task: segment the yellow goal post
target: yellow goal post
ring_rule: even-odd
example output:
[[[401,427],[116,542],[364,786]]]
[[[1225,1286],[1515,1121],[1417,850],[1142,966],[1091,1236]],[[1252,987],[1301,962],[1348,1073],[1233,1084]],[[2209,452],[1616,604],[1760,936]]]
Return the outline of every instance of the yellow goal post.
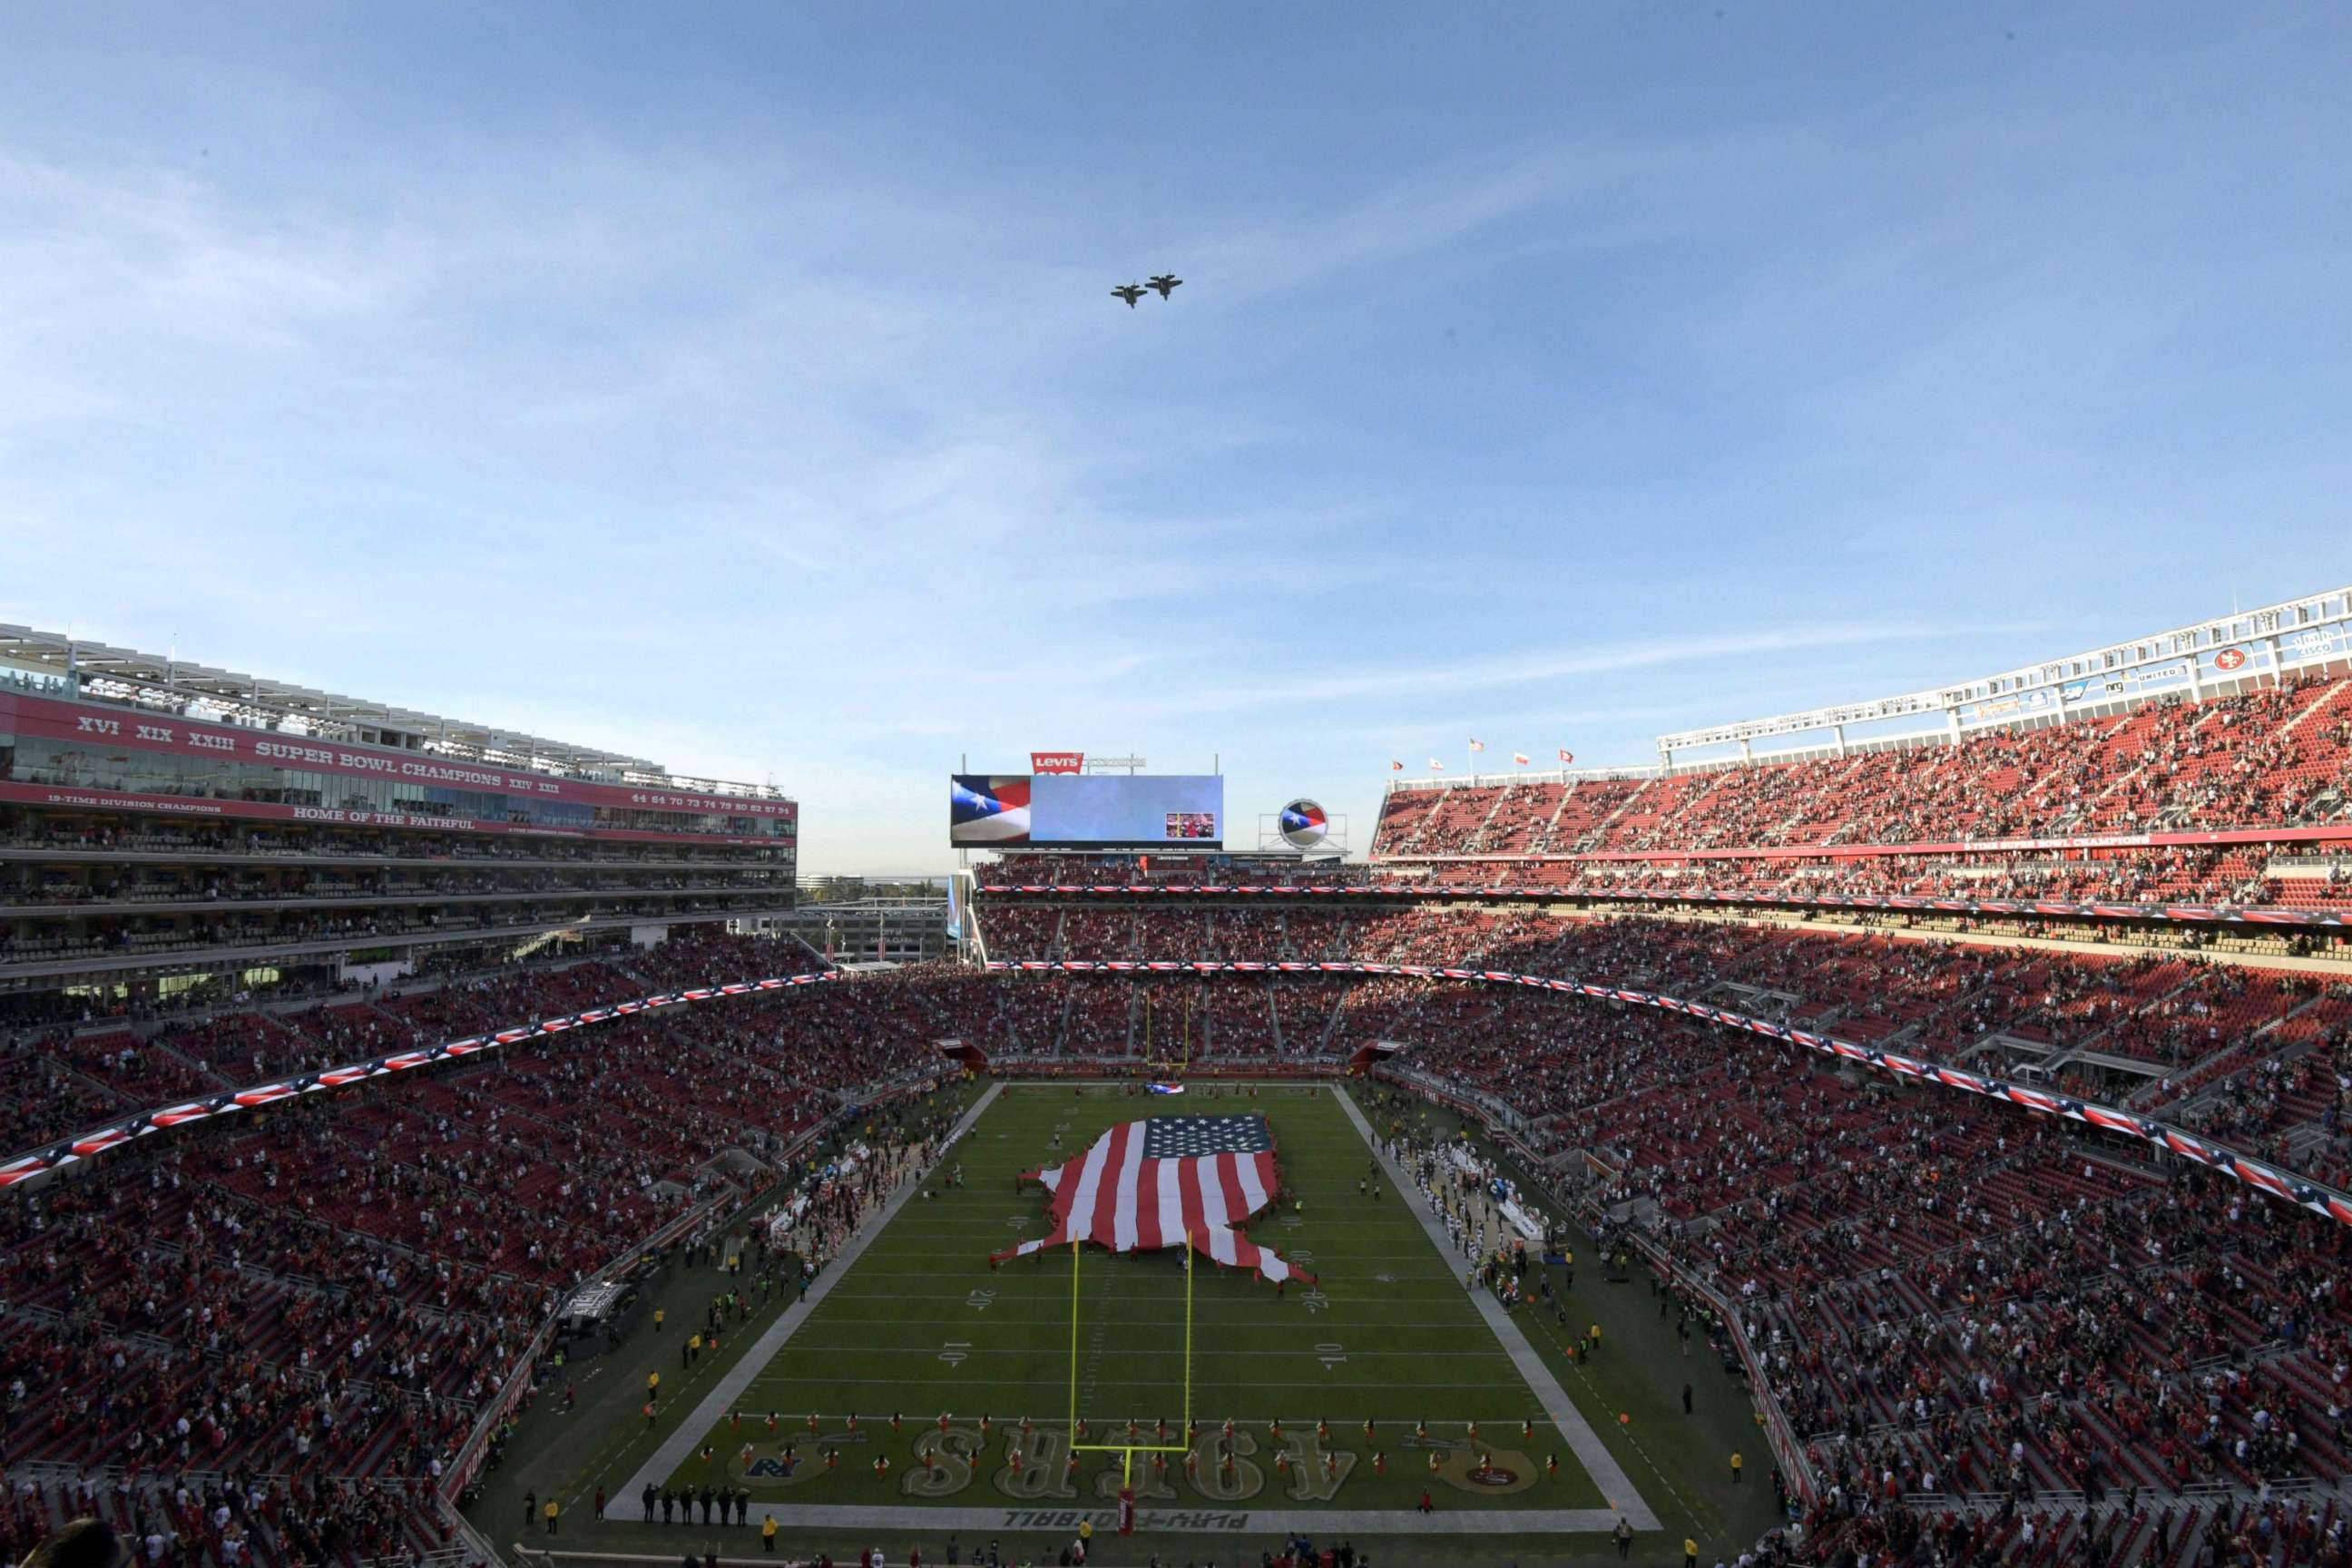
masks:
[[[1070,1452],[1117,1452],[1122,1456],[1122,1485],[1131,1483],[1134,1455],[1189,1451],[1190,1441],[1175,1443],[1114,1442],[1094,1443],[1078,1441],[1079,1417],[1077,1404],[1082,1238],[1072,1237],[1072,1254],[1068,1428]],[[1197,1257],[1189,1230],[1184,1236],[1184,1306],[1182,1413],[1178,1435],[1188,1437],[1192,1428],[1192,1278]]]

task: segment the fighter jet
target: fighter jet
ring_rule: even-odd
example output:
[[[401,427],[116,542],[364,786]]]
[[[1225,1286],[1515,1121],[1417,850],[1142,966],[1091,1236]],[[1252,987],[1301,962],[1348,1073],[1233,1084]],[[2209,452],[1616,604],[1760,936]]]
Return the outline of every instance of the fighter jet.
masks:
[[[1110,292],[1112,296],[1123,300],[1132,310],[1146,291],[1145,287],[1131,283],[1113,289]]]
[[[1174,288],[1181,286],[1183,280],[1171,274],[1163,274],[1150,278],[1147,286],[1157,291],[1165,301],[1170,297]]]

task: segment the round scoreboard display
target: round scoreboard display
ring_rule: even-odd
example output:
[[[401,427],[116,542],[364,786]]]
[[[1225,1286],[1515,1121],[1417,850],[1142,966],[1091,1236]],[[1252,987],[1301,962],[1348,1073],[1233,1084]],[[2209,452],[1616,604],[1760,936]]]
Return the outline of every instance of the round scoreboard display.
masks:
[[[1278,816],[1282,837],[1293,847],[1307,849],[1316,847],[1325,840],[1328,833],[1328,818],[1323,807],[1311,800],[1297,799],[1284,806]]]

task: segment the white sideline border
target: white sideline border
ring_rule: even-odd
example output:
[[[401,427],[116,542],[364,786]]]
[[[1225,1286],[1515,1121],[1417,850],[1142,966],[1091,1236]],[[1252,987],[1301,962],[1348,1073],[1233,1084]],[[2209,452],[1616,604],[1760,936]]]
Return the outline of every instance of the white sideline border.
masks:
[[[659,1488],[695,1450],[701,1436],[713,1428],[828,1295],[895,1215],[912,1197],[921,1183],[909,1180],[875,1211],[813,1283],[805,1298],[790,1304],[617,1491],[615,1508],[639,1499],[646,1483]],[[1004,1085],[992,1082],[950,1132],[950,1144],[961,1140],[997,1098]]]
[[[1585,1528],[1609,1528],[1619,1512],[1638,1531],[1654,1531],[1661,1529],[1661,1521],[1520,1329],[1488,1290],[1465,1290],[1572,1452],[1615,1510],[1580,1510],[1601,1515],[1602,1524]],[[1418,1187],[1390,1155],[1344,1086],[1333,1086],[1340,1108],[1388,1173],[1398,1199],[1412,1213],[1451,1271],[1449,1239],[1433,1212],[1421,1201]]]
[[[1148,1532],[1232,1534],[1288,1528],[1347,1534],[1497,1535],[1606,1532],[1621,1515],[1639,1531],[1661,1529],[1657,1517],[1518,1328],[1487,1293],[1473,1292],[1484,1320],[1590,1477],[1614,1507],[1546,1510],[1451,1509],[1425,1515],[1411,1510],[1311,1510],[1274,1503],[1138,1509],[1138,1528]],[[908,1183],[875,1212],[812,1287],[807,1300],[790,1305],[613,1496],[606,1517],[625,1523],[648,1481],[658,1487],[695,1451],[698,1436],[717,1425],[914,1194],[917,1183]],[[1072,1504],[1008,1502],[1000,1506],[866,1506],[851,1504],[770,1504],[754,1501],[760,1517],[773,1514],[781,1529],[853,1531],[868,1528],[962,1531],[1068,1531],[1083,1519],[1115,1529],[1112,1510]],[[1395,1193],[1419,1220],[1441,1258],[1447,1256],[1446,1237],[1342,1086],[1330,1086],[1344,1115],[1389,1173]],[[960,1119],[951,1138],[965,1136],[1006,1087],[1027,1087],[998,1081]]]

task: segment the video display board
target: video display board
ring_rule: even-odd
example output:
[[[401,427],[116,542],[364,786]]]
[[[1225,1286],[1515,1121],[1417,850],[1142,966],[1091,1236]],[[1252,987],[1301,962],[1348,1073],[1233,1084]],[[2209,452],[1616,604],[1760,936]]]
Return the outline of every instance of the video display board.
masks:
[[[1030,845],[1083,848],[1223,847],[1223,780],[1221,775],[950,775],[950,842],[957,847],[987,847]]]

